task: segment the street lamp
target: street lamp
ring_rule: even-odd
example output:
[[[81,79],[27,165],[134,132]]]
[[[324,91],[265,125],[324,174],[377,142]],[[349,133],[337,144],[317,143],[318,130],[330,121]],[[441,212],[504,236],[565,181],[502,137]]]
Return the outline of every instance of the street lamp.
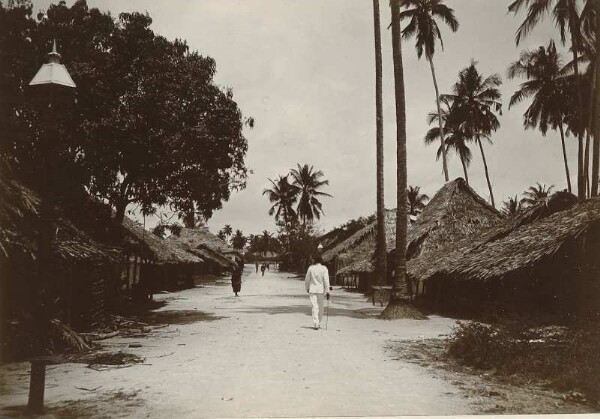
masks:
[[[44,131],[40,139],[42,184],[40,188],[40,223],[38,231],[38,249],[37,280],[33,288],[35,313],[36,333],[39,340],[38,357],[31,360],[31,374],[28,405],[28,410],[34,413],[39,413],[43,412],[44,396],[46,359],[44,359],[49,315],[47,296],[45,292],[47,285],[45,280],[46,276],[51,274],[52,266],[53,218],[53,197],[52,188],[54,179],[53,166],[55,147],[57,142],[53,135],[59,136],[58,116],[54,110],[57,104],[55,99],[65,91],[69,91],[76,86],[64,65],[60,63],[61,55],[57,52],[56,43],[54,39],[52,51],[48,55],[48,62],[44,63],[30,82],[28,86],[35,86],[36,92],[43,100],[44,106],[42,118],[44,122]]]

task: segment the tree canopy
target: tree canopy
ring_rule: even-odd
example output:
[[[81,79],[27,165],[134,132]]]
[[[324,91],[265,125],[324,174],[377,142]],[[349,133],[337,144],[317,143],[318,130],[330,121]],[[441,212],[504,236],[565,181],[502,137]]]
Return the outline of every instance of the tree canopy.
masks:
[[[229,198],[232,191],[246,187],[247,169],[244,161],[248,145],[243,133],[244,125],[253,125],[253,118],[245,119],[233,98],[232,92],[216,85],[213,79],[216,69],[215,61],[194,51],[182,40],[169,41],[151,30],[152,18],[145,13],[122,13],[116,18],[95,8],[89,8],[84,0],[78,0],[69,8],[64,1],[49,7],[46,13],[33,16],[31,2],[22,1],[7,7],[0,4],[0,86],[2,90],[0,109],[0,128],[4,133],[0,145],[0,152],[14,160],[25,176],[35,183],[40,134],[40,109],[30,97],[36,93],[27,84],[41,65],[55,38],[64,63],[77,85],[75,105],[60,110],[65,113],[59,142],[72,179],[86,187],[91,194],[111,204],[119,222],[130,204],[137,204],[144,213],[151,213],[159,206],[167,205],[183,214],[195,213],[206,219]]]

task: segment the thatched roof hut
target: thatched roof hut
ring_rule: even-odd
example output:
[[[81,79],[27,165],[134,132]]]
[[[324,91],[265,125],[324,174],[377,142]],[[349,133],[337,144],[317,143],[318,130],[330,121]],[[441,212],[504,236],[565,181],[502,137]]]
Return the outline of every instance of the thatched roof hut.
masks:
[[[203,262],[202,257],[187,250],[173,241],[163,239],[146,230],[128,217],[124,217],[122,226],[126,232],[126,239],[132,240],[138,244],[140,249],[145,256],[161,264],[194,264]]]
[[[194,228],[183,228],[178,235],[172,235],[165,240],[171,242],[201,257],[210,259],[224,269],[231,269],[235,268],[235,260],[241,256],[241,253],[230,246],[226,242],[210,232],[207,227],[202,226]]]
[[[433,251],[449,243],[453,243],[477,233],[501,221],[503,217],[501,213],[491,206],[481,197],[460,177],[445,184],[432,198],[407,233],[407,261],[422,254]],[[387,250],[394,250],[395,246]]]
[[[474,302],[489,300],[509,302],[515,305],[518,301],[540,310],[575,310],[600,309],[600,282],[598,275],[600,268],[600,198],[596,198],[574,205],[575,198],[566,193],[556,193],[552,198],[529,209],[515,219],[508,220],[486,231],[477,238],[466,239],[428,254],[426,258],[419,257],[408,263],[409,275],[445,291],[436,291],[449,295],[467,294],[467,289],[476,289],[479,294]]]
[[[16,258],[22,261],[34,262],[37,251],[37,241],[39,222],[40,200],[39,195],[24,185],[14,177],[10,168],[4,160],[0,160],[0,225],[0,259]],[[93,240],[62,215],[60,209],[55,209],[57,217],[55,221],[56,226],[54,242],[54,252],[59,262],[65,264],[72,262],[83,262],[97,264],[119,260],[119,249],[98,243]]]

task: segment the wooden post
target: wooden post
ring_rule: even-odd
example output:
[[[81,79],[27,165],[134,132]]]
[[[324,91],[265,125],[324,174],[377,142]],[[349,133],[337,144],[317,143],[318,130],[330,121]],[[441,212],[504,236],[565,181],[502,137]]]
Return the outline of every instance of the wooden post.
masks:
[[[47,361],[42,359],[31,360],[31,373],[28,404],[27,409],[29,413],[39,414],[43,413],[44,407],[45,374]]]

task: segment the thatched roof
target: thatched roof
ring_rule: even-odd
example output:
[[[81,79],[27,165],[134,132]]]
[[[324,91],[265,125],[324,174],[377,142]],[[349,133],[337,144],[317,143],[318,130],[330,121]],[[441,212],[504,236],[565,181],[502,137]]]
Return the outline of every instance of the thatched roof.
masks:
[[[372,262],[368,260],[359,260],[352,263],[344,267],[337,272],[337,275],[343,275],[373,272],[374,270],[374,266]]]
[[[0,258],[15,258],[32,261],[36,258],[38,229],[39,224],[40,198],[37,193],[28,188],[17,180],[6,161],[0,158]],[[53,245],[56,257],[63,263],[84,262],[98,264],[119,260],[119,249],[97,243],[86,234],[77,228],[67,219],[61,215],[60,209],[55,209],[57,216],[55,221],[56,227],[56,234]]]
[[[210,232],[207,227],[202,226],[194,228],[183,228],[178,235],[172,235],[166,239],[166,241],[176,243],[187,250],[196,254],[201,254],[205,257],[209,258],[223,267],[229,269],[235,267],[235,263],[227,256],[234,256],[238,257],[242,254],[230,246],[226,242]]]
[[[369,252],[374,253],[376,236],[376,222],[373,222],[352,235],[347,239],[323,253],[323,260],[327,262],[331,261],[336,257],[350,257],[359,255],[365,259],[371,258]],[[388,248],[395,245],[396,217],[396,210],[386,210],[385,222],[386,240]]]
[[[600,227],[600,198],[594,198],[579,204],[573,205],[573,199],[567,199],[565,193],[557,193],[547,202],[542,202],[526,211],[515,219],[508,220],[486,231],[478,237],[463,240],[455,244],[410,261],[408,265],[409,274],[414,278],[425,281],[435,275],[447,275],[460,280],[487,280],[506,276],[518,271],[532,268],[559,253],[564,246],[584,236],[592,229]],[[564,207],[574,205],[570,208],[561,211]]]
[[[419,255],[419,254],[433,251],[450,243],[456,242],[479,232],[500,222],[503,218],[502,214],[490,205],[481,197],[460,177],[445,184],[432,198],[407,233],[407,261]],[[393,250],[395,247],[387,249]]]
[[[204,262],[200,256],[193,254],[173,241],[165,240],[146,230],[125,215],[122,225],[131,239],[138,242],[142,247],[147,256],[155,260],[159,263],[168,264],[191,264]]]

